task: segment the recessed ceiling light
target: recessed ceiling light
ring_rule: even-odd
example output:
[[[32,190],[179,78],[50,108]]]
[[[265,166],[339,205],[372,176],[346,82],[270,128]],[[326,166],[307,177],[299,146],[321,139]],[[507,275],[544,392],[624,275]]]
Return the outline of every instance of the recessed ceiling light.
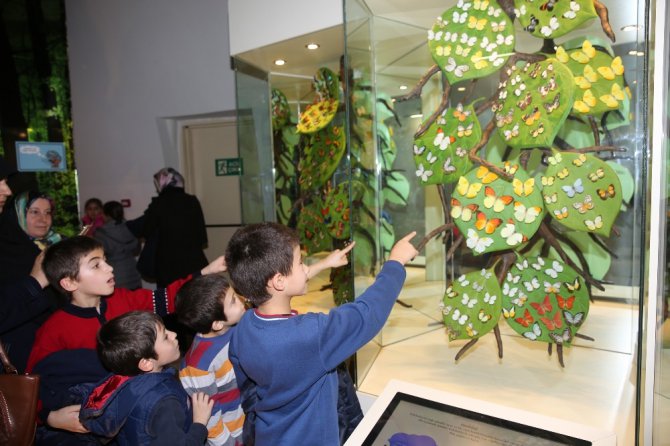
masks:
[[[308,44],[304,46],[309,50],[315,50],[319,48],[320,46],[319,44],[315,43],[308,43]]]
[[[466,88],[464,87],[459,87],[458,86],[457,91],[461,92],[466,90]]]
[[[399,88],[401,90],[405,90],[409,87],[406,85],[400,85]]]
[[[275,61],[274,59],[274,64],[278,66],[282,66],[286,64],[286,61],[283,59],[276,59]]]
[[[626,25],[621,28],[621,31],[627,32],[636,31],[640,28],[639,27],[638,25]]]

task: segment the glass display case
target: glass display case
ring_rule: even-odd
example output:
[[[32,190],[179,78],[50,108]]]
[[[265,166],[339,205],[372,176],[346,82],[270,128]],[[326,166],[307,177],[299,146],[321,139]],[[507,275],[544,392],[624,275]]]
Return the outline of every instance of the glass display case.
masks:
[[[606,2],[607,16],[598,2],[574,1],[520,2],[475,0],[440,2],[429,0],[400,5],[383,0],[345,0],[343,27],[336,27],[236,56],[241,152],[245,167],[242,185],[248,190],[244,222],[278,220],[305,230],[343,219],[327,215],[329,194],[338,189],[347,200],[350,228],[345,235],[358,241],[351,267],[345,277],[325,277],[324,284],[342,282],[333,302],[322,300],[306,308],[323,310],[358,295],[372,282],[395,238],[416,230],[420,255],[407,267],[408,277],[399,300],[379,336],[356,354],[355,369],[358,391],[378,395],[392,378],[616,432],[619,445],[641,442],[643,379],[655,374],[653,419],[662,419],[668,392],[663,384],[664,346],[646,343],[656,362],[642,362],[647,327],[648,287],[650,156],[650,41],[648,18],[658,5],[620,0]],[[337,107],[330,123],[344,129],[346,150],[318,191],[323,219],[301,224],[301,214],[312,214],[303,195],[300,160],[315,144],[312,134],[292,131],[311,105],[325,103],[323,68],[338,76]],[[310,40],[342,44],[319,56],[297,55]],[[331,244],[316,245],[307,253],[316,257],[345,240],[332,235]],[[281,69],[260,61],[283,51],[289,63]],[[495,319],[481,305],[492,296],[497,298]],[[660,422],[653,422],[653,439],[667,437]],[[280,124],[275,120],[280,102],[290,116]],[[357,189],[358,180],[365,182],[364,193]]]

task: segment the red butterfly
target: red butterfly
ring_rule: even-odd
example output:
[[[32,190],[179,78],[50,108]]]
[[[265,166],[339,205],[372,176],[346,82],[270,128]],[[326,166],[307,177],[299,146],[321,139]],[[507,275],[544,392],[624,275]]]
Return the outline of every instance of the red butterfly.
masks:
[[[550,302],[549,297],[549,295],[546,295],[544,300],[542,303],[538,303],[532,302],[530,303],[537,312],[540,315],[544,315],[544,314],[552,311],[553,307]]]
[[[552,330],[559,329],[562,327],[562,323],[561,312],[557,311],[554,316],[553,319],[554,320],[542,317],[540,318],[543,323],[544,323],[548,330]]]
[[[519,318],[515,318],[515,321],[521,325],[525,327],[528,327],[532,322],[533,324],[534,320],[527,308],[526,310],[525,308],[524,315],[524,316]]]
[[[564,309],[572,309],[575,300],[575,296],[574,295],[567,298],[563,298],[563,297],[557,294],[556,296],[558,303],[559,308]]]

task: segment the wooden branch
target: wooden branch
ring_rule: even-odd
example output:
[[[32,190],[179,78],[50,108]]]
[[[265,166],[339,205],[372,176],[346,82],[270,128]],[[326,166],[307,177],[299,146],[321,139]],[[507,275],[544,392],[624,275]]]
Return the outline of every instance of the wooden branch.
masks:
[[[494,165],[488,161],[478,156],[477,152],[485,146],[490,139],[492,133],[496,127],[494,120],[491,120],[484,130],[480,141],[469,150],[469,159],[488,168],[488,169],[507,181],[511,181],[513,175]]]
[[[564,368],[563,351],[563,345],[561,344],[556,344],[556,349],[559,362],[560,366]]]
[[[594,233],[589,233],[590,238],[598,245],[614,258],[618,260],[618,255],[605,244],[605,242]]]
[[[456,355],[455,357],[455,361],[458,361],[466,351],[470,349],[478,340],[478,338],[473,338],[475,339],[471,339],[468,343],[464,345]]]
[[[445,111],[448,106],[449,102],[449,97],[451,86],[448,82],[444,81],[446,82],[443,91],[442,95],[442,99],[438,107],[432,115],[425,121],[422,124],[414,135],[414,139],[416,139],[423,135],[438,117]]]
[[[595,146],[599,146],[600,144],[600,134],[598,126],[596,121],[594,117],[593,116],[589,116],[589,122],[594,138],[594,142]]]
[[[462,234],[459,234],[459,235],[453,243],[446,255],[445,260],[445,262],[450,260],[453,256],[456,250],[460,245],[463,242],[464,238]]]
[[[402,96],[396,97],[396,102],[401,102],[420,97],[423,88],[430,78],[438,72],[440,71],[439,65],[435,64],[429,69],[419,81],[415,87],[407,94]]]
[[[497,323],[493,330],[495,335],[498,349],[498,356],[501,360],[503,357],[503,347],[501,334],[500,329],[498,324]]]
[[[574,336],[582,339],[591,341],[595,341],[596,340],[592,337],[578,333],[575,333]]]
[[[593,0],[594,7],[600,19],[602,28],[605,33],[610,39],[614,43],[616,40],[615,35],[610,24],[608,16],[608,11],[607,7],[598,0]]]
[[[439,234],[450,230],[454,227],[454,223],[452,222],[440,226],[433,230],[422,239],[420,243],[416,246],[417,251],[421,251],[430,240]]]

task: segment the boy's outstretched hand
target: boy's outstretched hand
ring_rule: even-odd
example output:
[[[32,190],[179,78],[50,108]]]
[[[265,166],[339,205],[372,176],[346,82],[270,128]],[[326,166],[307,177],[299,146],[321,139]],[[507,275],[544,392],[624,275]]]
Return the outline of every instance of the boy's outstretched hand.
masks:
[[[391,250],[389,260],[394,260],[399,262],[404,265],[415,257],[418,253],[417,249],[409,242],[416,234],[416,230],[407,235],[403,238],[397,241]]]
[[[202,392],[199,392],[192,395],[191,398],[193,413],[193,423],[198,423],[202,424],[206,427],[209,420],[213,406],[214,401],[206,394]]]
[[[326,257],[313,265],[309,266],[308,273],[307,272],[308,279],[313,277],[326,268],[335,268],[349,264],[348,263],[347,254],[352,250],[355,245],[354,241],[342,249],[337,249],[333,251]]]
[[[226,271],[227,267],[224,256],[218,256],[215,260],[211,262],[205,267],[201,270],[201,274],[204,275],[219,273]]]

